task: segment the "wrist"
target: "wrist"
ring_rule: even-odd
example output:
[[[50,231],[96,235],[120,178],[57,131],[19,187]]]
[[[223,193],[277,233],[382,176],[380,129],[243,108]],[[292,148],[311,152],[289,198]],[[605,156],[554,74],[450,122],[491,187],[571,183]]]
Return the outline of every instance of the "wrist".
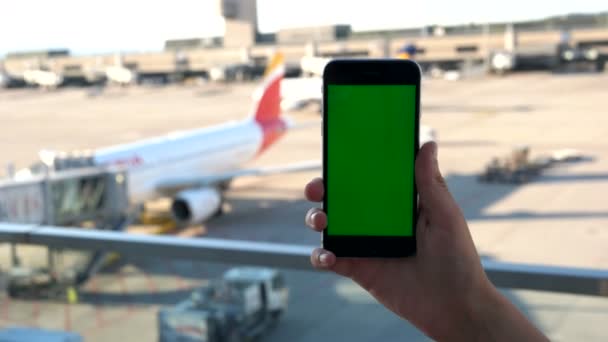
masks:
[[[471,341],[484,340],[482,336],[488,336],[482,332],[487,329],[488,315],[492,314],[492,310],[496,310],[498,306],[503,305],[501,298],[502,296],[485,276],[478,278],[464,291],[459,292],[457,296],[452,296],[450,300],[445,302],[441,309],[441,313],[437,315],[426,325],[419,326],[422,330],[434,340],[441,341]]]
[[[491,341],[504,340],[505,335],[504,328],[508,327],[513,315],[519,315],[518,311],[493,285],[484,275],[481,281],[474,282],[466,292],[462,293],[449,305],[445,307],[442,315],[436,318],[428,329],[424,329],[429,336],[438,341]]]
[[[464,334],[455,336],[464,340],[473,341],[547,341],[546,337],[522,314],[520,310],[495,288],[487,278],[485,284],[479,291],[479,295],[475,299],[471,300],[467,309],[467,321],[469,329],[463,331]]]
[[[512,305],[493,285],[488,279],[482,288],[476,296],[470,301],[466,312],[466,316],[470,325],[470,340],[490,340],[496,330],[496,326],[505,314],[507,307]]]

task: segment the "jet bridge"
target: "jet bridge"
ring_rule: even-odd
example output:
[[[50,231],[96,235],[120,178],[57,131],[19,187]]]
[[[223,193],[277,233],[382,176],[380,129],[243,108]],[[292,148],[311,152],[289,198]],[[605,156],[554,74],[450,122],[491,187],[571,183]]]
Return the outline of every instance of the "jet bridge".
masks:
[[[0,223],[44,225],[62,225],[74,230],[89,227],[102,230],[122,230],[128,223],[128,210],[127,175],[124,171],[95,168],[80,168],[60,171],[45,170],[26,180],[8,179],[0,180]],[[94,250],[66,253],[64,249],[50,246],[44,247],[46,254],[46,264],[40,267],[38,258],[31,256],[41,252],[33,249],[18,250],[16,244],[11,244],[11,265],[7,272],[9,294],[16,296],[53,296],[62,295],[66,288],[84,283],[98,270],[105,260],[106,253]]]
[[[0,180],[0,222],[14,223],[76,226],[87,221],[92,221],[103,226],[107,222],[113,221],[123,216],[128,205],[126,173],[121,171],[93,168],[82,168],[57,172],[48,172],[33,176],[26,180],[18,180],[10,179]]]

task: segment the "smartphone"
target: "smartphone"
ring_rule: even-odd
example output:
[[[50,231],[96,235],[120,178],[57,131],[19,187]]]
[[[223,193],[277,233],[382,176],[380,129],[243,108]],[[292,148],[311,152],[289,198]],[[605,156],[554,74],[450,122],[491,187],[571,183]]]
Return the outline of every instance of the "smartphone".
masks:
[[[323,172],[325,187],[323,207],[327,214],[328,222],[323,234],[323,247],[340,257],[403,257],[414,255],[416,250],[417,193],[414,176],[414,165],[419,145],[420,68],[414,61],[389,59],[367,60],[348,59],[330,61],[324,70],[323,81]]]

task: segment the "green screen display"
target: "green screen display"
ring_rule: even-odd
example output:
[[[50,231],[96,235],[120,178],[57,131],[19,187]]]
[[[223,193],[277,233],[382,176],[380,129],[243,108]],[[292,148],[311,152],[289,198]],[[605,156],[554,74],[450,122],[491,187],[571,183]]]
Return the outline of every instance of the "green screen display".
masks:
[[[346,236],[412,236],[414,189],[414,162],[416,115],[416,85],[336,85],[328,84],[327,95],[327,179],[328,234]]]

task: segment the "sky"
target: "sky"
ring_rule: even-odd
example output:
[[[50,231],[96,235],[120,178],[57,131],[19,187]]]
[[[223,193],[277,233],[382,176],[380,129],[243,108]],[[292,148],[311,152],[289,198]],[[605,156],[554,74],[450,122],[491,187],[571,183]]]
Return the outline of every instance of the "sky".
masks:
[[[165,39],[218,36],[223,35],[223,21],[219,12],[219,2],[215,0],[94,0],[4,0],[0,5],[0,56],[11,51],[37,50],[51,48],[67,48],[76,54],[124,51],[151,51],[162,50]],[[504,0],[500,1],[480,0],[421,0],[417,1],[376,0],[258,0],[258,16],[261,32],[272,32],[282,28],[334,24],[351,24],[354,30],[368,30],[386,28],[418,27],[433,24],[481,23],[499,21],[515,21],[571,13],[591,13],[608,10],[608,2],[604,0]]]

